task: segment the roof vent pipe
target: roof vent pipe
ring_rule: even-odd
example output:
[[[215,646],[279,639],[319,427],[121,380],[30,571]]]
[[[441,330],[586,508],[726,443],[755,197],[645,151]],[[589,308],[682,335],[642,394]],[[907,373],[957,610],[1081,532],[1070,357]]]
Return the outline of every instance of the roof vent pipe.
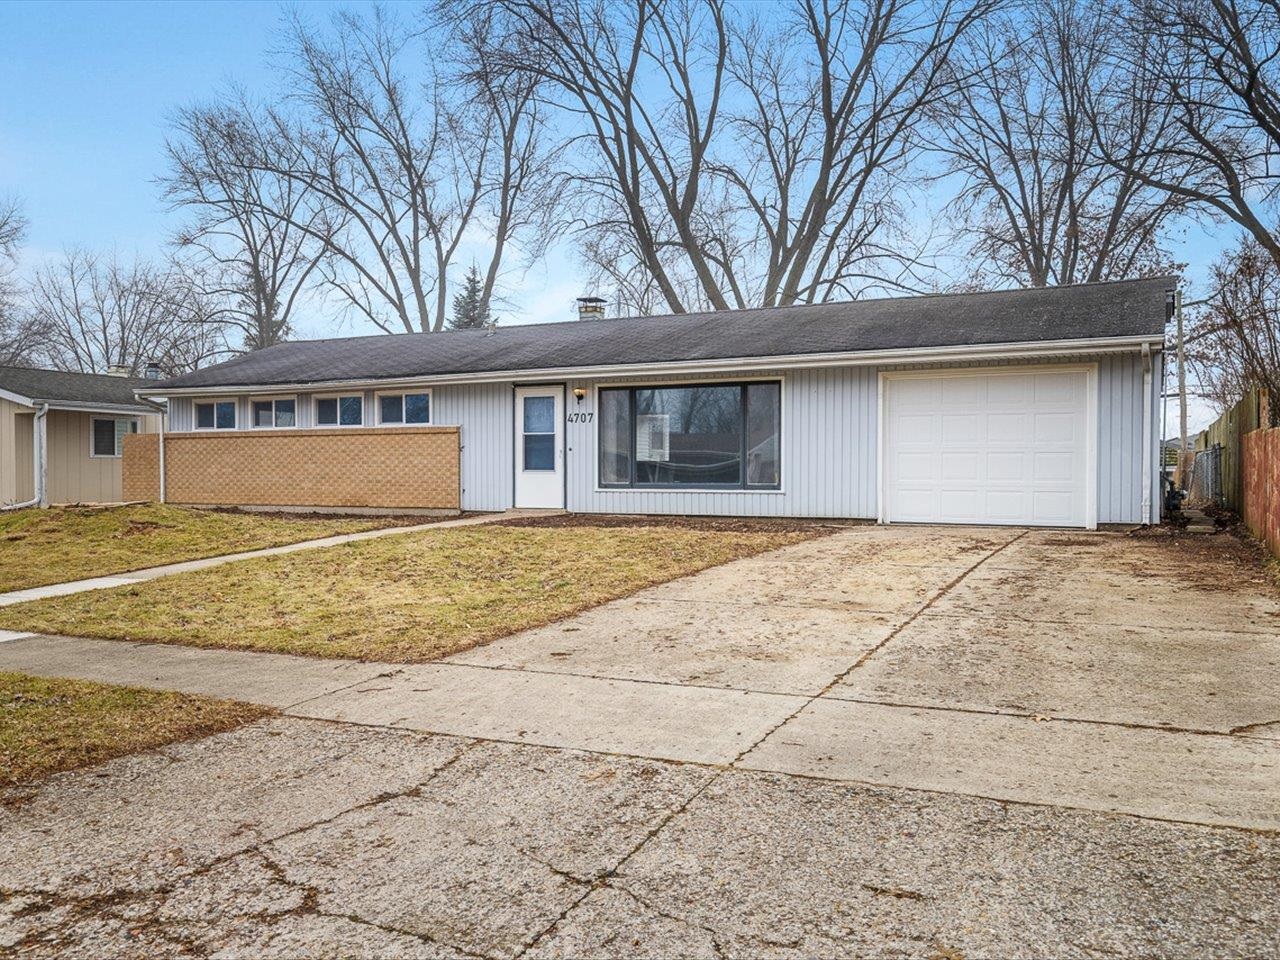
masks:
[[[581,296],[576,299],[579,320],[604,319],[606,299],[596,296]]]

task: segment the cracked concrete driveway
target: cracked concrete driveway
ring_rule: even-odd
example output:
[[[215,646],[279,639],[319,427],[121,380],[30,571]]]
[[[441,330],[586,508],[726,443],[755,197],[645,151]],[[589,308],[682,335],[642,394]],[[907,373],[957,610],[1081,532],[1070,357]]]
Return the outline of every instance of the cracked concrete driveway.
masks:
[[[1280,602],[1260,571],[1231,540],[985,529],[862,527],[705,572],[434,664],[405,667],[43,637],[0,643],[0,667],[258,699],[284,709],[282,718],[51,779],[0,807],[0,950],[37,955],[420,956],[1260,956],[1280,951],[1280,706]]]

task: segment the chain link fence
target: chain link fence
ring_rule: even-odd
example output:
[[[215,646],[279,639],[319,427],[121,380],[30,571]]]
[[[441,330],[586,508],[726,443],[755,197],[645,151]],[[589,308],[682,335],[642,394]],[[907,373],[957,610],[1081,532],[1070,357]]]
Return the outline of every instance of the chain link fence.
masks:
[[[1212,505],[1223,506],[1225,502],[1225,493],[1223,481],[1223,446],[1216,443],[1207,449],[1196,452],[1192,465],[1190,479],[1187,485],[1189,502],[1194,505],[1203,506]]]

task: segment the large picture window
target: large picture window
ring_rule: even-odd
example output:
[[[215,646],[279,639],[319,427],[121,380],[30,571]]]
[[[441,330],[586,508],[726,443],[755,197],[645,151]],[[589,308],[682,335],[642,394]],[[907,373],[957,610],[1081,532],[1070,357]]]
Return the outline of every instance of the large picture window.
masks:
[[[604,388],[599,391],[600,482],[602,486],[731,489],[766,489],[779,487],[781,438],[780,383],[774,382],[623,388]]]

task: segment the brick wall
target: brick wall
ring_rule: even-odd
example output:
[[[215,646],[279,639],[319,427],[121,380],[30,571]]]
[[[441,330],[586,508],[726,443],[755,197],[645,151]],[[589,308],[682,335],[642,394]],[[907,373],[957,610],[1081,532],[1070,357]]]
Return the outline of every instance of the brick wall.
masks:
[[[317,429],[263,432],[241,431],[166,434],[165,438],[166,500],[171,503],[261,506],[391,508],[455,510],[460,509],[459,427],[397,427],[383,428]],[[137,443],[155,438],[131,437],[126,440],[124,478],[126,499],[156,499],[158,495],[158,444]]]
[[[126,502],[141,501],[155,501],[159,499],[159,439],[157,434],[127,434],[123,437],[122,460],[122,500]]]

